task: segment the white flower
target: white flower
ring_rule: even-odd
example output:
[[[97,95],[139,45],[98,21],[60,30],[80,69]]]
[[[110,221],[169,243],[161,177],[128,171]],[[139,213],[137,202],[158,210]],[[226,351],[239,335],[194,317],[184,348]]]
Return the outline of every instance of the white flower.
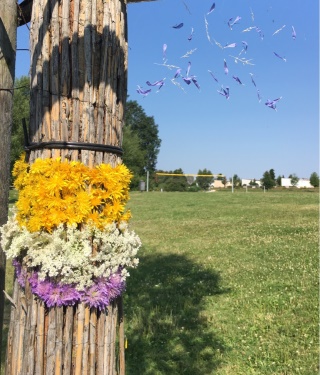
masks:
[[[39,276],[42,280],[46,277],[56,277],[64,284],[76,284],[79,290],[91,285],[94,277],[108,277],[122,267],[122,279],[124,280],[130,275],[125,268],[137,267],[139,261],[135,257],[141,245],[140,238],[132,231],[128,230],[128,224],[124,222],[117,227],[115,223],[108,225],[102,230],[87,226],[80,230],[74,225],[65,226],[61,225],[52,233],[42,232],[35,232],[31,233],[24,227],[20,227],[14,215],[0,229],[2,237],[0,243],[8,258],[14,258],[23,255],[25,264],[29,267],[40,267]],[[92,252],[92,243],[97,250],[93,256]]]

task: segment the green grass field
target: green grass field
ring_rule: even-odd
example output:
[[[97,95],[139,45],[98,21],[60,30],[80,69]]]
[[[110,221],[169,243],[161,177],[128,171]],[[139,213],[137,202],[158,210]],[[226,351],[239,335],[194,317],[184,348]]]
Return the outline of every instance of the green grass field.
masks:
[[[318,238],[319,198],[318,191],[248,191],[236,190],[233,194],[229,191],[218,191],[214,193],[132,193],[129,205],[133,215],[131,226],[141,237],[143,246],[139,254],[140,264],[137,269],[131,270],[124,299],[128,347],[126,351],[127,375],[178,375],[182,374],[197,375],[303,374],[308,375],[318,374]],[[10,276],[7,281],[7,290],[11,292]]]

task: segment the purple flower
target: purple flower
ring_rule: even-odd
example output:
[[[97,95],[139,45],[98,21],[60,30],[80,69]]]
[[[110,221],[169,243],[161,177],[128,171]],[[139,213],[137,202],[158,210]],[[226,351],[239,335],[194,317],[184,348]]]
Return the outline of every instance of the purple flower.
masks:
[[[23,268],[22,267],[21,263],[15,259],[13,259],[12,264],[14,266],[15,270],[15,275],[19,284],[22,288],[25,288],[25,284],[27,275],[26,270]]]
[[[95,284],[90,287],[87,288],[83,291],[81,300],[91,308],[91,307],[95,307],[99,309],[100,310],[102,310],[107,307],[110,301],[110,299],[104,288],[101,288],[101,285],[97,284]]]
[[[62,304],[65,305],[71,306],[76,304],[80,300],[81,296],[81,293],[78,291],[74,285],[70,285],[66,284],[67,285],[61,285],[61,296]]]

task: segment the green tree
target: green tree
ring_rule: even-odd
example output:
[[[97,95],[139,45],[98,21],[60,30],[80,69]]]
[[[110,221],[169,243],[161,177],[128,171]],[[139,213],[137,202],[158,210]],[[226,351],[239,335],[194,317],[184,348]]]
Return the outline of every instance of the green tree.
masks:
[[[224,177],[225,178],[222,173],[219,173],[217,177],[217,180],[223,181]]]
[[[299,177],[295,174],[291,174],[290,177],[291,178],[290,182],[292,186],[296,187],[299,181]]]
[[[205,177],[201,176],[197,176],[196,179],[196,181],[199,187],[204,190],[208,190],[209,187],[212,182],[213,182],[214,178],[211,176]],[[198,175],[212,175],[212,172],[209,170],[205,168],[206,169],[200,170],[198,171]]]
[[[319,175],[315,172],[313,172],[310,177],[310,184],[315,187],[319,187]]]
[[[189,186],[186,176],[159,176],[158,179],[157,187],[161,189],[161,188],[165,191],[187,191]],[[180,168],[173,171],[159,171],[157,172],[172,174],[184,174],[183,170]]]
[[[234,187],[241,186],[241,178],[236,174],[235,173],[231,179],[230,177],[230,180],[231,184],[233,179],[233,185]]]
[[[261,180],[262,186],[266,188],[267,190],[273,188],[275,186],[275,182],[274,178],[272,178],[274,175],[274,173],[269,173],[274,170],[269,170],[271,171],[265,171]]]
[[[23,77],[16,79],[15,84],[16,90],[14,90],[13,101],[13,119],[11,141],[10,163],[11,171],[15,162],[20,156],[24,150],[24,136],[22,124],[22,119],[25,118],[27,123],[28,123],[30,112],[30,87],[29,78],[25,76],[21,76]]]
[[[274,169],[270,169],[269,172],[271,179],[275,181],[276,180],[275,173]]]
[[[145,151],[141,148],[140,141],[137,133],[132,130],[130,126],[126,126],[123,130],[123,140],[122,147],[124,152],[123,157],[123,162],[129,169],[133,173],[133,177],[131,183],[131,189],[137,189],[140,181],[145,174],[144,168],[145,166]]]
[[[225,188],[227,184],[227,180],[226,176],[223,176],[222,180],[222,184],[223,184]]]
[[[277,186],[281,186],[281,179],[285,177],[280,175],[276,178],[276,182]]]
[[[250,181],[249,184],[251,186],[257,186],[258,184],[256,181],[256,179],[254,179]]]
[[[158,135],[158,126],[155,122],[154,118],[150,116],[147,116],[145,112],[141,106],[135,101],[128,100],[126,104],[125,127],[130,127],[132,131],[138,135],[139,139],[140,147],[144,152],[144,172],[149,171],[150,173],[156,171],[157,157],[160,150],[161,140]]]

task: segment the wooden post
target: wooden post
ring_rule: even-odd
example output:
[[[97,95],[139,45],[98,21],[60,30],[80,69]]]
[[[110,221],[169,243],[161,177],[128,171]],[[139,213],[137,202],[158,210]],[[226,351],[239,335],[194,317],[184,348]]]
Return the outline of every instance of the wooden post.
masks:
[[[29,131],[29,140],[32,147],[28,162],[33,163],[36,158],[60,157],[64,159],[79,160],[89,167],[102,163],[109,163],[114,166],[121,162],[121,154],[111,151],[121,148],[125,101],[127,96],[127,47],[126,0],[33,0],[30,31],[31,71],[31,95]],[[83,375],[124,375],[125,371],[123,350],[121,354],[121,364],[118,356],[119,338],[118,300],[111,303],[106,311],[100,311],[94,308],[90,309],[81,303],[76,306],[60,307],[48,309],[27,290],[23,291],[16,281],[14,292],[14,298],[17,308],[12,308],[7,352],[6,375],[40,374]],[[87,144],[110,145],[110,150],[80,147]],[[71,143],[74,147],[68,148]]]
[[[16,32],[17,22],[17,13],[16,0],[2,0],[0,3],[0,140],[1,138],[0,147],[0,226],[4,224],[7,220],[8,210],[8,203],[10,183],[10,150],[12,119],[13,90],[15,75]],[[3,291],[5,288],[5,268],[6,262],[4,254],[0,246],[0,362],[1,360],[2,332],[3,322],[4,296]]]

